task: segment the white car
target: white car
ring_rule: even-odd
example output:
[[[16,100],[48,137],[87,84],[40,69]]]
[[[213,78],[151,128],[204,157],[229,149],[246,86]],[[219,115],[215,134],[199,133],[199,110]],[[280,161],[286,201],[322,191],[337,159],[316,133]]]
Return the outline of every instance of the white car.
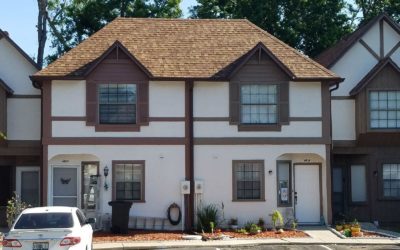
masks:
[[[77,208],[71,207],[39,207],[35,208],[29,208],[23,211],[18,217],[9,232],[5,236],[3,240],[3,250],[13,249],[28,250],[51,250],[55,249],[84,250],[91,250],[93,233],[91,223],[95,223],[95,219],[86,219],[82,211]]]

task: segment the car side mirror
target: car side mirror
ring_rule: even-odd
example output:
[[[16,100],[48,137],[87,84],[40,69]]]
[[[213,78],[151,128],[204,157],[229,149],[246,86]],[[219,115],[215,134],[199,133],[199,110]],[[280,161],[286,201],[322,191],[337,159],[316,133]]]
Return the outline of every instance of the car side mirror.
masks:
[[[87,218],[86,220],[86,224],[95,224],[96,222],[96,218]]]

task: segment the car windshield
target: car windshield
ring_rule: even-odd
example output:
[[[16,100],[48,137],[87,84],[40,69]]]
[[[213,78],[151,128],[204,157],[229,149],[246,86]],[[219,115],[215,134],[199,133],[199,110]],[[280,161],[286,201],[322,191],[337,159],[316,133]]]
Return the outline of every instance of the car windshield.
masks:
[[[14,229],[36,229],[57,228],[69,228],[73,227],[73,221],[71,213],[29,213],[21,215],[21,216],[15,225]]]

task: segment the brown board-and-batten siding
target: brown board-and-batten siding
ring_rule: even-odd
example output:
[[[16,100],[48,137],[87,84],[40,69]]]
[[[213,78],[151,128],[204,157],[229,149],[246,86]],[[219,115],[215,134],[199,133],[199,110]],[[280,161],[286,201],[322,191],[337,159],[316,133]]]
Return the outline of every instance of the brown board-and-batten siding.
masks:
[[[230,124],[239,124],[239,131],[280,131],[281,125],[288,124],[289,120],[289,77],[277,64],[274,60],[261,49],[260,48],[259,52],[250,57],[246,63],[237,70],[230,80]],[[241,86],[247,84],[274,84],[278,85],[278,124],[268,125],[240,125],[241,116],[240,111],[240,92]]]
[[[148,125],[149,107],[148,103],[149,97],[149,79],[147,74],[127,55],[125,51],[118,46],[113,46],[115,47],[108,52],[106,52],[105,56],[88,75],[86,79],[86,122],[88,126],[95,126],[96,131],[139,131],[141,125]],[[137,111],[136,124],[132,125],[109,125],[99,124],[98,119],[98,84],[105,84],[115,83],[134,83],[137,87]]]

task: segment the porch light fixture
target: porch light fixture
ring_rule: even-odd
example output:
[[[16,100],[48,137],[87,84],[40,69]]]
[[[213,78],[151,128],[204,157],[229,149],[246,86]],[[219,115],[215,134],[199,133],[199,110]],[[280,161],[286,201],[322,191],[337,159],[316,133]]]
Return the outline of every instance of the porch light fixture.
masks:
[[[104,185],[104,189],[107,191],[108,190],[107,177],[109,173],[109,169],[107,165],[106,165],[103,170],[105,182]]]
[[[272,175],[273,171],[274,170],[270,170],[268,171],[269,175]]]

